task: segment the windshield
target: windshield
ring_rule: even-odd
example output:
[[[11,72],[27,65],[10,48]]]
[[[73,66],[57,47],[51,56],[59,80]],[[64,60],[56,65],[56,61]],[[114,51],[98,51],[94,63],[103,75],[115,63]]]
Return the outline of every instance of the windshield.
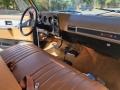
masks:
[[[107,11],[112,12],[116,12],[114,13],[119,12],[120,12],[120,0],[33,0],[35,4],[40,11],[66,11],[71,12],[69,11],[73,12],[71,11],[75,12],[75,11],[84,13],[85,14],[91,14],[89,13],[93,14],[91,13],[95,14],[106,13],[102,11],[104,11],[109,12]]]

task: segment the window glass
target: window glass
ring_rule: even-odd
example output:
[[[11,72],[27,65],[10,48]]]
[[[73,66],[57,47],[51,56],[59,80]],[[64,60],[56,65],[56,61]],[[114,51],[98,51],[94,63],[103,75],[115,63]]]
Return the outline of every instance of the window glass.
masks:
[[[95,14],[93,15],[98,14],[105,13],[107,12],[108,14],[108,11],[113,12],[115,12],[116,14],[116,12],[120,14],[120,0],[33,0],[35,4],[40,11],[73,11],[82,12],[84,14]]]
[[[28,1],[29,0],[0,0],[0,14],[15,14],[22,13],[26,10],[25,9],[29,7],[30,5]]]
[[[0,9],[9,9],[16,10],[17,8],[16,4],[14,0],[0,0]]]

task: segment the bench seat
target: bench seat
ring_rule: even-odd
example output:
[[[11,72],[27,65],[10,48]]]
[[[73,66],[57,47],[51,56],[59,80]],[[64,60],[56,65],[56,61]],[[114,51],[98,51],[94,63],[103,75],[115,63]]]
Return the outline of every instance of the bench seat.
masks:
[[[17,81],[20,82],[26,75],[30,75],[33,79],[35,83],[39,83],[40,85],[39,90],[108,90],[107,88],[98,82],[96,81],[91,80],[86,76],[82,73],[73,68],[66,64],[62,62],[53,56],[52,56],[46,52],[35,46],[31,44],[19,44],[17,45],[16,45],[3,51],[1,54],[1,56],[6,64],[12,62],[16,63],[15,64],[15,67],[12,72]]]

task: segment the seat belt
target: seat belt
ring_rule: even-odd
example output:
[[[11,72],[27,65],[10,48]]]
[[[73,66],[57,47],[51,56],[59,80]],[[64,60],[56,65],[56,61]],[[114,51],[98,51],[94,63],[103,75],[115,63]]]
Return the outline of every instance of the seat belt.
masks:
[[[37,82],[38,83],[34,83],[33,79],[31,78],[33,77],[27,76],[20,82],[20,86],[22,87],[22,90],[39,90],[39,85],[41,85]]]
[[[35,90],[34,83],[33,79],[29,76],[26,76],[26,81],[27,79],[26,84],[26,90]]]
[[[37,82],[38,83],[34,83],[33,79],[31,78],[33,77],[27,76],[20,82],[20,84],[23,89],[24,90],[39,90],[39,85],[41,85]],[[8,63],[7,64],[7,65],[9,68],[11,72],[13,72],[16,66],[16,63],[14,62],[10,62]]]

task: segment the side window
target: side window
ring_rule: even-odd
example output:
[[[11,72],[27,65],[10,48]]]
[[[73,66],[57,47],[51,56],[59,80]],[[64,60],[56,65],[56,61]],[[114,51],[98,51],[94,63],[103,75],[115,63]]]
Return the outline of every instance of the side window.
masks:
[[[12,10],[16,10],[17,8],[15,1],[16,0],[0,0],[0,9],[5,9]]]
[[[25,11],[25,9],[29,7],[30,5],[28,0],[0,0],[0,15],[1,13],[4,14],[2,13],[9,14],[9,13],[14,14],[11,12],[17,12],[15,13],[21,12],[21,13]]]

